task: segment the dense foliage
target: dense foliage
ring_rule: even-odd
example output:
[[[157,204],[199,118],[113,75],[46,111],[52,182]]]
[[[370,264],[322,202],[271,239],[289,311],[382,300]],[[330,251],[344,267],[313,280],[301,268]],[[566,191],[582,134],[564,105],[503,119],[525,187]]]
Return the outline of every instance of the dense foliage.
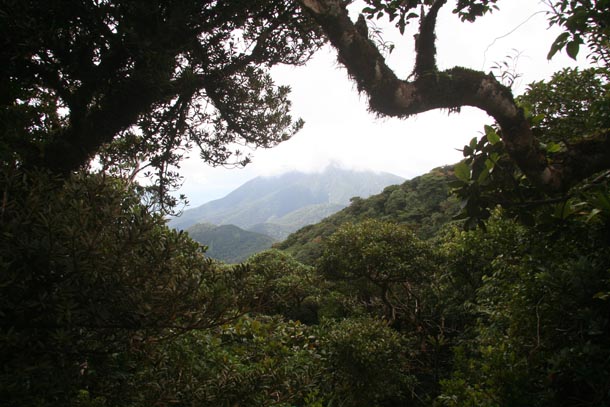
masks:
[[[3,138],[0,150],[2,160],[15,160],[29,168],[42,167],[64,174],[87,166],[94,157],[105,170],[130,176],[149,173],[155,181],[155,190],[164,207],[173,202],[167,190],[176,185],[180,160],[190,147],[199,147],[203,158],[211,164],[245,164],[250,158],[240,153],[235,143],[269,147],[287,139],[303,125],[302,120],[293,120],[289,113],[288,87],[275,85],[269,74],[269,68],[275,64],[302,64],[321,43],[318,31],[293,2],[247,1],[138,1],[108,0],[88,2],[69,0],[54,2],[1,0],[0,5],[0,90],[0,128]]]
[[[469,144],[463,147],[464,161],[455,166],[456,179],[451,185],[455,194],[461,198],[462,205],[461,217],[465,219],[468,227],[483,226],[483,220],[489,217],[494,207],[500,204],[509,214],[533,225],[538,207],[554,204],[555,212],[542,212],[546,217],[564,218],[580,211],[588,211],[594,216],[599,212],[607,211],[602,197],[606,194],[607,171],[599,172],[567,190],[557,192],[536,188],[508,156],[505,146],[500,137],[501,130],[496,126],[485,126],[483,138],[473,138]],[[531,123],[532,131],[539,135],[540,147],[546,150],[548,163],[560,163],[566,154],[570,154],[579,140],[600,138],[610,125],[608,68],[592,68],[587,70],[569,69],[558,72],[547,82],[532,83],[525,94],[519,97],[518,101]],[[599,149],[593,148],[586,152],[593,157],[599,154]],[[582,161],[581,168],[590,164],[586,161]]]
[[[74,403],[82,391],[105,398],[111,406],[128,400],[143,401],[148,397],[139,376],[156,364],[158,344],[185,330],[209,328],[230,321],[238,314],[237,280],[215,268],[203,255],[200,246],[185,234],[168,229],[161,215],[153,213],[141,203],[141,195],[121,180],[85,174],[63,181],[41,172],[7,171],[2,172],[3,197],[1,235],[0,311],[3,318],[0,333],[2,368],[0,376],[0,396],[6,405],[57,405]]]
[[[236,139],[266,146],[288,137],[299,125],[288,118],[287,88],[275,88],[266,71],[273,63],[302,63],[321,42],[316,27],[294,2],[253,1],[217,2],[168,1],[22,2],[0,0],[0,137],[0,398],[5,406],[275,406],[279,407],[520,406],[610,406],[610,176],[603,164],[608,127],[607,1],[555,1],[552,22],[567,29],[551,48],[575,56],[581,44],[588,42],[599,69],[559,71],[551,81],[535,83],[515,102],[486,75],[483,79],[515,109],[464,147],[464,162],[439,169],[365,200],[355,199],[348,209],[287,239],[285,252],[275,249],[259,253],[238,266],[210,261],[201,245],[166,225],[163,191],[173,179],[172,170],[186,144],[197,143],[211,162],[225,162]],[[418,16],[421,23],[415,83],[436,86],[479,75],[464,69],[438,73],[425,49],[433,44],[436,14],[446,1],[370,0],[364,12],[371,18],[387,15],[402,28]],[[345,3],[334,0],[300,0],[333,41],[354,41],[341,61],[351,65],[363,49],[370,50],[364,17],[355,25],[341,18]],[[522,125],[541,144],[523,150],[543,160],[546,169],[566,171],[561,188],[545,188],[514,145],[512,124]],[[371,91],[368,74],[385,76],[391,89],[396,85],[374,53],[351,72],[362,90]],[[494,0],[459,0],[453,8],[460,18],[471,21],[495,8]],[[135,183],[139,163],[156,169],[159,182],[151,190]],[[86,168],[95,155],[98,159],[96,170]],[[382,102],[373,100],[373,108],[388,108]],[[581,159],[582,172],[569,163]]]
[[[299,260],[308,263],[313,263],[322,253],[321,241],[335,232],[340,225],[349,222],[356,222],[366,219],[374,219],[395,222],[408,225],[421,238],[431,238],[443,225],[452,220],[459,210],[459,202],[450,195],[449,181],[454,179],[452,167],[436,168],[425,175],[416,177],[401,184],[385,188],[383,192],[365,199],[359,198],[352,199],[350,206],[316,224],[305,227],[289,236],[287,239],[276,245],[280,249],[288,251]]]
[[[323,222],[299,231],[280,246],[318,265],[318,271],[330,281],[343,315],[368,315],[383,319],[411,345],[411,362],[418,367],[409,371],[416,400],[424,405],[475,406],[520,405],[546,406],[609,405],[610,386],[608,297],[610,260],[607,255],[610,207],[608,175],[604,171],[563,194],[550,194],[535,188],[507,156],[496,126],[486,126],[484,136],[463,147],[465,161],[452,167],[451,177],[442,177],[442,192],[452,188],[460,200],[450,205],[459,220],[444,224],[428,237],[430,254],[426,262],[413,250],[421,244],[414,235],[404,230],[405,212],[430,197],[423,188],[404,200],[399,199],[411,181],[369,199],[354,201],[350,207]],[[568,149],[577,135],[594,137],[607,126],[608,93],[606,69],[566,70],[558,73],[548,82],[535,82],[519,100],[550,153]],[[452,202],[431,198],[418,210],[424,214],[429,207],[439,210],[438,202]],[[408,304],[415,298],[423,298],[415,314]],[[401,223],[394,225],[370,219],[383,219]],[[432,172],[413,184],[432,179]],[[420,268],[426,278],[418,280]],[[462,224],[472,231],[460,230]],[[419,218],[429,224],[429,217]]]
[[[245,230],[233,225],[223,225],[217,226],[203,223],[199,223],[190,227],[185,231],[193,239],[206,247],[206,255],[211,258],[228,263],[238,263],[244,261],[253,254],[264,250],[270,248],[275,241],[272,237],[262,234]]]
[[[456,406],[528,405],[541,406],[608,405],[610,392],[609,380],[610,374],[608,333],[610,328],[608,297],[608,234],[607,224],[592,225],[582,221],[570,221],[551,229],[526,227],[497,217],[489,222],[486,234],[480,230],[462,234],[447,245],[450,263],[457,261],[461,267],[450,269],[447,277],[453,290],[459,286],[459,293],[464,295],[461,319],[466,322],[459,334],[461,338],[454,349],[454,367],[450,378],[443,381],[443,391],[440,399],[445,405]]]

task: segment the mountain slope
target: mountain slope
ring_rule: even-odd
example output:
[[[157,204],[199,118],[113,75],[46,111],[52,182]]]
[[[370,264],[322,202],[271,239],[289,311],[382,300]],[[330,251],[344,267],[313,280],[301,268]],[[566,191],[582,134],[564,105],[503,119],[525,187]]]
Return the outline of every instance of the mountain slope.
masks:
[[[318,223],[307,226],[290,235],[287,239],[280,243],[276,244],[277,248],[287,251],[300,261],[307,263],[313,263],[321,253],[321,244],[322,239],[331,235],[342,224],[348,222],[358,222],[368,218],[397,222],[410,225],[417,234],[423,238],[431,237],[445,224],[451,221],[453,217],[459,210],[459,204],[456,198],[449,194],[448,181],[453,180],[453,167],[449,166],[435,169],[428,173],[405,182],[401,185],[390,186],[384,189],[382,193],[370,197],[366,199],[355,198],[348,207],[330,216]]]
[[[237,263],[243,261],[253,254],[262,251],[271,247],[275,240],[269,236],[241,229],[234,225],[225,225],[217,226],[207,223],[192,225],[186,231],[194,240],[209,247],[206,253],[209,257],[229,263]]]
[[[291,172],[278,176],[253,178],[223,198],[186,211],[181,216],[170,221],[169,226],[179,229],[185,229],[197,223],[232,224],[244,229],[265,230],[277,230],[276,236],[280,238],[306,224],[316,222],[347,205],[351,197],[358,196],[367,197],[382,190],[386,186],[402,182],[404,179],[388,173],[376,173],[368,171],[351,171],[331,166],[321,173],[307,173]],[[271,224],[263,227],[258,225]]]
[[[278,240],[283,240],[291,233],[307,225],[313,224],[333,214],[346,207],[347,205],[341,204],[325,203],[311,205],[301,208],[287,214],[280,218],[271,218],[268,222],[255,225],[249,228],[248,230],[268,235]]]

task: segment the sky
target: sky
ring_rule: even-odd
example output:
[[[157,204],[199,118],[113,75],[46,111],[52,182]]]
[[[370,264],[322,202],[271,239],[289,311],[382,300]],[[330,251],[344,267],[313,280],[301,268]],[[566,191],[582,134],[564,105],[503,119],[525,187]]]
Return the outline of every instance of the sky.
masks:
[[[432,111],[405,119],[381,118],[368,112],[366,96],[358,94],[354,83],[348,79],[346,71],[336,60],[336,52],[329,45],[320,51],[303,67],[282,66],[273,68],[272,75],[277,84],[291,86],[292,114],[305,120],[305,127],[289,140],[273,148],[251,151],[252,163],[243,168],[211,167],[198,158],[195,150],[182,165],[183,185],[179,193],[186,194],[190,208],[222,197],[252,178],[263,175],[274,175],[293,170],[309,172],[321,171],[330,163],[347,168],[392,173],[408,179],[427,172],[436,167],[457,162],[463,157],[459,150],[474,137],[480,136],[484,125],[494,123],[484,112],[473,108],[463,108],[460,113],[449,114],[445,111]],[[501,9],[472,23],[463,23],[451,12],[452,1],[441,9],[437,25],[437,64],[441,70],[457,66],[491,72],[500,78],[501,72],[492,67],[506,61],[510,71],[519,75],[512,87],[514,95],[522,94],[529,83],[547,78],[563,67],[586,66],[584,55],[575,62],[562,52],[548,62],[546,56],[552,42],[560,32],[557,27],[549,29],[545,3],[537,0],[504,0],[497,3]],[[402,36],[389,24],[376,23],[383,31],[383,39],[395,43],[395,50],[385,59],[400,77],[406,78],[413,69],[414,56],[412,32]],[[358,2],[350,10],[356,20]]]

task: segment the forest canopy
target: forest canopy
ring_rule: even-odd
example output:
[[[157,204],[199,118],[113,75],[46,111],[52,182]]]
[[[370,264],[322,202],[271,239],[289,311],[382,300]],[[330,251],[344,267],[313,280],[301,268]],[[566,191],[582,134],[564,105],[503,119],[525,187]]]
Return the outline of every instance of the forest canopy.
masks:
[[[356,21],[352,21],[342,0],[249,1],[137,0],[0,1],[0,399],[5,406],[297,406],[301,407],[496,406],[610,406],[610,175],[609,0],[548,0],[549,22],[563,31],[549,47],[549,57],[564,51],[572,57],[588,51],[592,68],[557,72],[549,81],[532,83],[523,95],[516,96],[492,75],[459,66],[441,72],[436,65],[435,25],[440,8],[448,7],[466,24],[490,12],[503,13],[497,0],[366,0]],[[187,233],[168,228],[165,217],[177,203],[168,193],[179,181],[179,164],[186,151],[196,146],[208,163],[245,165],[250,158],[237,151],[238,143],[268,148],[290,138],[304,123],[290,116],[289,88],[275,85],[269,71],[276,64],[303,65],[328,40],[337,51],[338,59],[378,115],[403,117],[438,108],[479,107],[496,120],[484,126],[485,133],[462,148],[464,159],[367,199],[354,199],[348,209],[287,239],[285,246],[259,253],[240,264],[215,263]],[[401,33],[408,24],[419,25],[412,75],[402,80],[388,67],[377,44],[370,37],[369,22],[387,17]],[[289,254],[291,243],[308,260],[306,265]],[[149,174],[153,182],[141,185],[139,175]]]

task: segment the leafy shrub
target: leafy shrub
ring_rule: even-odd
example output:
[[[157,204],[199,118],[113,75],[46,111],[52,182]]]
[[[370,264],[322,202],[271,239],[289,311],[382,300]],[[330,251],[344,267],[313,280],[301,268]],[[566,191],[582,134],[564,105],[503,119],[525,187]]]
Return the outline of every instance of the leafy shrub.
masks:
[[[315,273],[313,268],[300,263],[290,255],[273,248],[255,255],[249,258],[245,266],[247,275],[246,283],[251,291],[248,296],[253,300],[252,309],[256,311],[268,314],[279,314],[291,319],[299,320],[305,323],[317,323],[318,319],[317,313],[321,280]]]

